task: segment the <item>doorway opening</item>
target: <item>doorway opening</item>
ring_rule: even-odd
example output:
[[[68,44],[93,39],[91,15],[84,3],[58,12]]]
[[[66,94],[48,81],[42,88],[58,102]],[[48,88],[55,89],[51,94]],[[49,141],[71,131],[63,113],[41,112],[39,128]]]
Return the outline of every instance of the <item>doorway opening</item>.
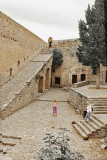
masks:
[[[38,88],[38,92],[41,93],[43,93],[43,76],[41,76],[39,80]]]
[[[86,77],[86,74],[81,74],[81,81],[85,81]]]
[[[49,81],[49,67],[46,71],[46,75],[45,84],[45,88],[48,89],[50,84]]]
[[[55,77],[55,84],[59,84],[60,86],[60,77]]]
[[[105,81],[107,84],[107,69],[106,71]]]
[[[75,83],[77,83],[77,75],[72,75],[72,84]]]
[[[49,48],[51,48],[52,44],[52,42],[49,42]]]

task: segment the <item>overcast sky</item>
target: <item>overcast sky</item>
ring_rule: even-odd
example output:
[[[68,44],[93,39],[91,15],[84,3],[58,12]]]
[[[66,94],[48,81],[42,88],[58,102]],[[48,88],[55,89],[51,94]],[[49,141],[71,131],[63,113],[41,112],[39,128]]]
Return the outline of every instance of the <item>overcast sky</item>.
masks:
[[[83,21],[85,18],[85,10],[87,9],[88,5],[88,4],[93,5],[95,1],[96,0],[0,0],[0,10],[7,15],[16,21],[47,42],[49,37],[53,37],[54,40],[67,39],[77,38],[79,37],[78,26],[78,20],[82,19]]]

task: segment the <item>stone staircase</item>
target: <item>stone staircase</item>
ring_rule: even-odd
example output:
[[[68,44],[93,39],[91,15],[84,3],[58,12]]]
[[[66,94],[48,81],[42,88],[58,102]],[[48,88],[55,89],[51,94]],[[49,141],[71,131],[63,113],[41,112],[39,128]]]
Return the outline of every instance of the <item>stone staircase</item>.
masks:
[[[93,109],[93,113],[96,114],[107,114],[107,98],[89,98],[90,103],[91,102]]]
[[[4,135],[1,133],[0,134],[0,156],[1,160],[11,160],[10,156],[9,158],[8,156],[9,155],[7,155],[12,148],[17,144],[20,143],[21,139],[21,137],[10,136]]]
[[[97,117],[93,114],[91,116],[91,121],[82,120],[79,122],[72,122],[72,124],[73,126],[82,137],[84,140],[88,140],[89,138],[98,137],[102,137],[104,133],[104,130],[106,133],[107,125],[107,124],[103,124],[105,123],[103,122]]]
[[[0,88],[0,107],[1,105],[0,117],[3,119],[12,114],[18,110],[25,106],[34,100],[38,95],[38,80],[37,78],[39,74],[43,73],[43,69],[45,70],[50,63],[52,58],[52,54],[40,54],[31,61],[30,61],[28,65],[23,68],[18,74],[13,77],[10,81]],[[44,76],[45,78],[45,75]]]

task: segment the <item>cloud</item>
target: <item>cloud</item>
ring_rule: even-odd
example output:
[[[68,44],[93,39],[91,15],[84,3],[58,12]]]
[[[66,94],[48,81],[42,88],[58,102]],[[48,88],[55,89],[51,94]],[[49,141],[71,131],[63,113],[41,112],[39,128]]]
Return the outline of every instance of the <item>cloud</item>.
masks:
[[[77,32],[78,35],[78,20],[81,19],[85,19],[85,9],[87,9],[88,4],[94,4],[94,0],[52,0],[54,1],[46,0],[0,0],[0,6],[1,10],[13,19],[19,22],[23,25],[27,24],[26,27],[27,28],[34,31],[34,28],[36,33],[38,28],[38,32],[41,32],[40,28],[43,28],[41,26],[45,26],[44,27],[43,31],[42,32],[44,36],[47,31],[47,36],[49,32],[52,35],[56,35],[56,32],[61,37],[68,36],[68,32],[70,35]],[[35,27],[36,26],[40,26],[40,27]]]

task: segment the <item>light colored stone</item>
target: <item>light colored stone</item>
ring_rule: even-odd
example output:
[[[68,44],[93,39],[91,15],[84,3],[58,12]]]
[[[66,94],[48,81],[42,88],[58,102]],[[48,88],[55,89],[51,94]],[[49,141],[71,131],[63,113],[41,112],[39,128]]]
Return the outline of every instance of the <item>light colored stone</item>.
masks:
[[[102,149],[107,149],[107,145],[103,144],[101,146]]]

